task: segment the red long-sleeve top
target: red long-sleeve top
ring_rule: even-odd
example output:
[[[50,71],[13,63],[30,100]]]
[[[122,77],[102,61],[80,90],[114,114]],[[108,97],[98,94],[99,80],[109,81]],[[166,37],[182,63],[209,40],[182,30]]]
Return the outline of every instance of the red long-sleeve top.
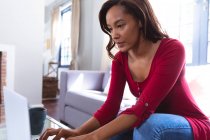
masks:
[[[183,46],[178,40],[165,38],[167,39],[162,39],[162,40],[158,49],[153,59],[148,77],[144,81],[140,82],[134,81],[130,72],[128,65],[128,54],[126,53],[119,52],[114,56],[117,58],[112,61],[111,76],[111,81],[107,99],[101,107],[93,116],[103,125],[114,119],[117,115],[119,110],[123,95],[126,80],[131,91],[134,96],[138,98],[136,104],[125,110],[120,114],[134,114],[138,117],[138,121],[134,125],[134,127],[139,125],[153,113],[164,113],[175,114],[180,115],[186,118],[189,122],[192,128],[194,136],[194,140],[210,140],[210,123],[208,119],[202,112],[198,107],[193,98],[187,83],[185,79],[185,51]]]

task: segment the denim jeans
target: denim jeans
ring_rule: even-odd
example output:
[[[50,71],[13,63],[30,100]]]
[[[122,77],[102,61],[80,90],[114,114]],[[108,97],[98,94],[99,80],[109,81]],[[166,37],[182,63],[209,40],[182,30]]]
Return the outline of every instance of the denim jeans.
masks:
[[[110,139],[112,140],[158,140],[193,140],[193,135],[191,127],[187,120],[184,117],[176,115],[168,114],[164,114],[156,113],[154,114],[153,114],[138,127],[134,128],[134,130],[132,131],[127,131],[115,136]]]

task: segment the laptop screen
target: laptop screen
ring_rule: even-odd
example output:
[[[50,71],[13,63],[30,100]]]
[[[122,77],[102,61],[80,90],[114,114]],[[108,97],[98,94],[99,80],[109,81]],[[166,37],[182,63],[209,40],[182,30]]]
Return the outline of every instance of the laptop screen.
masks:
[[[30,140],[31,138],[29,116],[29,112],[27,99],[23,96],[10,89],[6,87],[5,86],[3,90],[4,96],[5,110],[5,114],[6,126],[7,136],[8,140]]]

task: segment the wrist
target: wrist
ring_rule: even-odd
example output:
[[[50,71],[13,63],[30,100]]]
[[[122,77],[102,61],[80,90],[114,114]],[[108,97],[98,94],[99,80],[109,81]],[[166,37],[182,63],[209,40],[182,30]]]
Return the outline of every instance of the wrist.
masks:
[[[106,132],[101,130],[102,129],[98,129],[94,131],[89,134],[95,139],[93,140],[108,140],[109,138],[109,137]]]
[[[72,130],[74,134],[74,136],[77,136],[82,135],[81,131],[78,129],[72,129]]]
[[[100,135],[100,134],[95,131],[92,132],[87,135],[90,135],[91,138],[95,140],[99,140],[100,138],[100,140],[103,139]]]

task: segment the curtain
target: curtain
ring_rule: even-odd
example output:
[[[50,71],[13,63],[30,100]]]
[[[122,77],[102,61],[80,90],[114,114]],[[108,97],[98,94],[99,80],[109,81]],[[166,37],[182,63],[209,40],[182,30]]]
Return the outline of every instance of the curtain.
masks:
[[[78,53],[79,38],[80,22],[80,0],[72,0],[72,12],[71,29],[71,45],[72,59],[70,63],[69,69],[74,70],[78,69],[77,55]]]
[[[59,54],[60,38],[60,31],[59,20],[59,16],[60,12],[59,7],[57,7],[53,10],[52,15],[52,20],[51,24],[52,22],[51,31],[51,39],[52,49],[51,47],[52,52],[52,56],[55,61],[58,61]]]

